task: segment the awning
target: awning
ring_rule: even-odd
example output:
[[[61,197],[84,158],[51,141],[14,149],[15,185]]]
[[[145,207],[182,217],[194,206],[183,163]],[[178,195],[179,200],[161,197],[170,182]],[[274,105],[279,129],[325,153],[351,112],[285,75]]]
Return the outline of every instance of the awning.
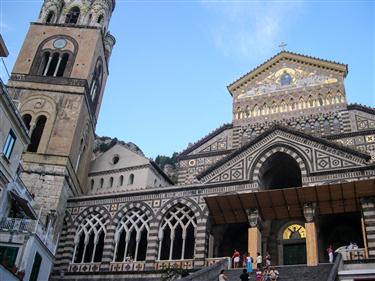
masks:
[[[36,216],[34,211],[29,204],[28,201],[17,194],[13,191],[9,191],[9,193],[11,197],[13,202],[19,210],[27,216],[32,219],[36,219]]]
[[[375,178],[368,180],[358,181],[336,184],[331,184],[316,186],[279,189],[244,193],[236,193],[219,195],[204,197],[210,211],[210,215],[215,224],[243,223],[248,221],[245,209],[258,209],[262,219],[267,220],[303,217],[303,204],[310,202],[316,202],[317,206],[318,214],[333,214],[358,211],[360,210],[360,204],[359,199],[364,197],[375,196]]]

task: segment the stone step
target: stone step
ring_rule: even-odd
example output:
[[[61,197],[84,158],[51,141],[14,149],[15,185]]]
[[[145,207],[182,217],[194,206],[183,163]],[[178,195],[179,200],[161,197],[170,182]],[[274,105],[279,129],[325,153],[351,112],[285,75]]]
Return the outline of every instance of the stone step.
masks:
[[[305,265],[281,266],[275,266],[280,273],[278,281],[322,281],[326,280],[329,274],[333,264],[320,264],[317,266],[309,267]],[[238,281],[243,269],[231,269],[226,271],[226,275],[228,276],[228,281]],[[255,272],[253,271],[250,275],[250,280],[255,280]]]

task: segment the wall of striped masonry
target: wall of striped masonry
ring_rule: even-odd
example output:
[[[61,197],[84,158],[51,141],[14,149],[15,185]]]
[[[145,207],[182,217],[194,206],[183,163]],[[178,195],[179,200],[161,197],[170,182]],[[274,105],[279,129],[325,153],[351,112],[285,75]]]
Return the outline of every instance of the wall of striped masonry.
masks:
[[[372,198],[363,198],[363,200],[361,200],[362,211],[364,223],[364,228],[365,228],[368,251],[369,258],[375,258],[375,199],[374,197]]]

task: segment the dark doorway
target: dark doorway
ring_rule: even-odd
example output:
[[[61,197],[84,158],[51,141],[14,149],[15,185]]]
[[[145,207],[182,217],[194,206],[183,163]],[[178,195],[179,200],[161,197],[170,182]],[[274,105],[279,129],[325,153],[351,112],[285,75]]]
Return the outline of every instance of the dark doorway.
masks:
[[[319,237],[320,245],[320,260],[323,262],[327,262],[328,258],[324,250],[331,244],[334,250],[340,247],[347,246],[352,242],[357,244],[359,248],[364,248],[362,231],[361,224],[361,216],[360,212],[354,212],[352,213],[345,213],[339,214],[325,215],[319,216],[319,225],[320,233]]]
[[[299,166],[295,159],[289,155],[281,152],[277,152],[268,158],[263,164],[259,172],[260,186],[264,189],[277,189],[302,186],[302,182],[301,171]]]
[[[304,243],[301,243],[297,244],[284,244],[283,249],[283,257],[284,265],[306,264],[306,244]]]
[[[237,249],[241,254],[247,253],[248,249],[248,223],[243,223],[239,224],[231,224],[227,225],[227,227],[223,232],[222,239],[218,245],[218,256],[223,257],[232,256],[234,249]]]
[[[47,119],[44,115],[40,115],[37,120],[36,125],[31,135],[30,142],[30,143],[27,150],[29,152],[37,152],[41,138],[43,134],[44,129]]]

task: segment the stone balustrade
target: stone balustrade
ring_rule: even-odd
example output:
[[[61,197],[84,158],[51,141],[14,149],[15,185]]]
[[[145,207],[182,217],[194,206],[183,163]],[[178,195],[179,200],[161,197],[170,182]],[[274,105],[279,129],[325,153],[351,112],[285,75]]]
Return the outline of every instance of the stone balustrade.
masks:
[[[112,262],[110,265],[110,271],[144,271],[145,267],[145,261],[129,261],[127,262]]]
[[[159,260],[155,262],[155,270],[161,270],[171,268],[191,269],[193,269],[194,265],[194,260],[192,259],[185,259],[183,260]]]
[[[50,251],[54,255],[56,250],[57,244],[52,238],[52,234],[48,232],[40,222],[36,220],[27,219],[13,218],[3,218],[0,222],[0,231],[16,233],[35,234]]]
[[[73,263],[71,264],[70,265],[68,271],[71,272],[99,272],[101,268],[101,263]]]

